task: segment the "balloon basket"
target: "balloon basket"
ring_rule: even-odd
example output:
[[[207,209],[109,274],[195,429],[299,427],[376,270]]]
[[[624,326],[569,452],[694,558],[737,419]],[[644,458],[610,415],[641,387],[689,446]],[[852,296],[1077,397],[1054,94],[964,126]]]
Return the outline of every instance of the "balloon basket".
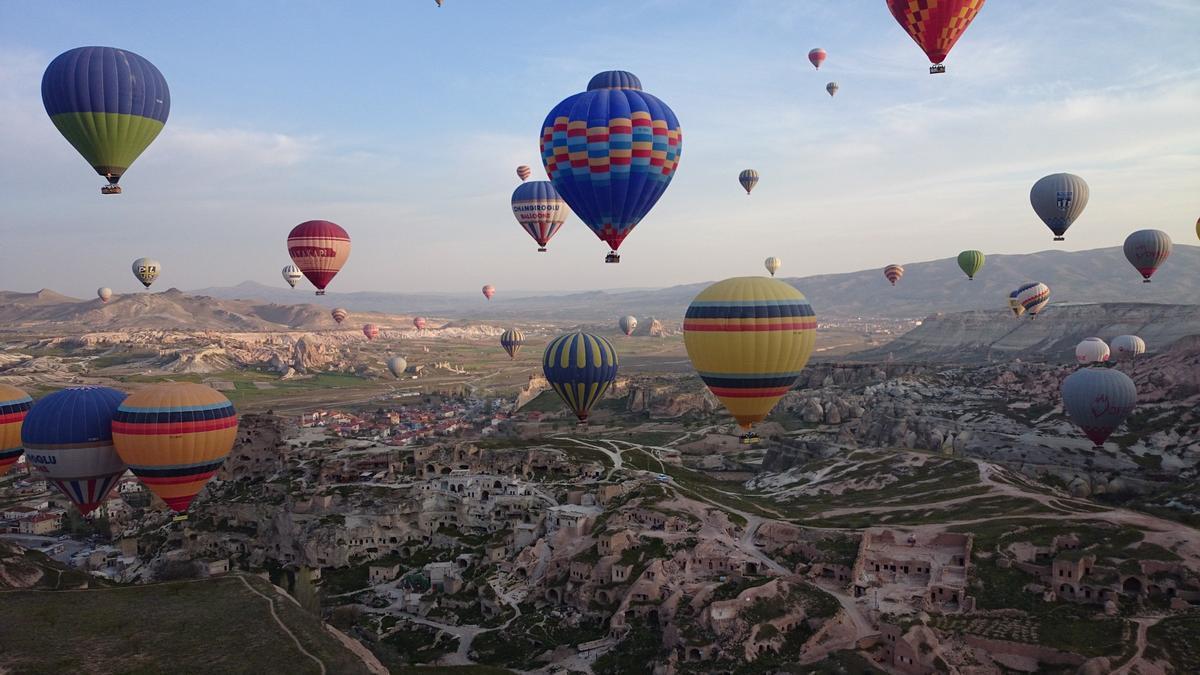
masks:
[[[172,518],[172,522],[182,522],[188,520],[188,514],[184,513],[185,514],[177,514]]]
[[[105,195],[122,194],[122,188],[117,185],[106,185],[101,187],[100,193]]]
[[[620,256],[614,250],[606,256],[605,261],[607,263],[620,263]]]
[[[929,70],[930,74],[942,74],[946,72],[946,68],[944,64],[940,63],[931,65]]]
[[[1149,280],[1148,278],[1143,280],[1143,283],[1150,283],[1152,282],[1150,278]]]
[[[326,294],[324,290],[317,290],[315,293],[315,295],[319,296],[323,296]]]
[[[538,252],[547,252],[547,249],[544,247],[539,247],[538,250]]]
[[[1054,237],[1053,241],[1065,241],[1065,237],[1059,236],[1055,236],[1057,237]]]
[[[740,443],[746,445],[756,445],[761,442],[761,438],[756,434],[752,432],[748,432],[740,437]]]

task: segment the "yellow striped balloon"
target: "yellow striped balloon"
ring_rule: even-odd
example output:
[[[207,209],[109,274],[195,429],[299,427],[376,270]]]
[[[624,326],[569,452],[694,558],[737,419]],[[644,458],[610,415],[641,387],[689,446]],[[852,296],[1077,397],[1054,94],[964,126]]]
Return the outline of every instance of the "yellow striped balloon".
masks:
[[[32,398],[22,390],[6,384],[0,384],[0,477],[9,472],[16,463],[23,451],[21,432],[24,419],[32,404]]]
[[[616,377],[618,366],[617,352],[611,343],[603,337],[581,332],[575,332],[558,336],[547,345],[543,359],[543,368],[546,379],[557,394],[576,415],[581,422],[586,423],[591,408],[604,394]]]
[[[148,488],[176,512],[186,511],[193,499],[220,468],[234,445],[238,423],[234,407],[224,395],[205,385],[184,382],[153,385],[137,391],[124,400],[113,419],[113,439],[119,456]]]
[[[765,277],[740,277],[717,282],[700,293],[687,309],[683,328],[685,345],[693,366],[709,388],[722,402],[744,431],[748,432],[753,424],[763,420],[787,391],[794,385],[813,352],[817,322],[812,308],[802,293],[784,282]]]

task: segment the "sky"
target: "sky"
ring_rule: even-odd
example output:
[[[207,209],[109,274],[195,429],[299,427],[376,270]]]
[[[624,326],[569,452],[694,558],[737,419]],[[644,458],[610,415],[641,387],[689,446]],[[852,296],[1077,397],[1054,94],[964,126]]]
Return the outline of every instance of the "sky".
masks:
[[[851,271],[953,256],[969,247],[996,254],[1116,246],[1134,229],[1162,228],[1178,242],[1195,244],[1194,222],[1200,214],[1200,65],[1194,56],[1200,6],[1195,0],[990,0],[951,54],[946,75],[929,76],[927,60],[879,0],[645,0],[641,2],[536,0],[446,0],[440,10],[432,0],[340,3],[303,1],[168,3],[3,0],[0,11],[0,288],[27,291],[47,287],[83,298],[104,284],[119,292],[140,289],[128,267],[137,256],[155,257],[164,265],[156,290],[232,285],[248,280],[281,286],[288,230],[305,219],[331,219],[349,230],[354,250],[330,291],[461,292],[492,283],[502,292],[659,287],[761,272],[765,256],[781,256],[785,277]],[[628,69],[677,113],[685,136],[678,173],[663,198],[623,244],[618,266],[602,262],[608,248],[573,216],[542,255],[512,217],[509,201],[519,163],[543,177],[537,141],[544,115],[561,99],[583,90],[593,73]],[[40,75],[55,55],[82,44],[113,46],[139,53],[160,68],[171,86],[171,114],[164,131],[123,177],[123,196],[100,196],[101,180],[56,131],[40,103]],[[1037,177],[1062,170],[1079,174],[1091,184],[1090,205],[1058,245],[1029,207],[1028,190]],[[762,180],[749,198],[736,181],[742,168],[757,168]],[[830,54],[819,72],[805,58],[818,45]],[[832,100],[824,90],[831,79],[842,87]]]

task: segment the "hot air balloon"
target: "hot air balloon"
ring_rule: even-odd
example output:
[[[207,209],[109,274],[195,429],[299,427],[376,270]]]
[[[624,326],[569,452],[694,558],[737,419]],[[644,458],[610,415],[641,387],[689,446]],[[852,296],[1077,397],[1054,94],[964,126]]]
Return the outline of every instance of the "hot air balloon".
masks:
[[[158,69],[146,59],[132,52],[109,47],[90,46],[72,49],[59,55],[49,64],[42,78],[42,97],[45,109],[57,129],[96,171],[110,183],[101,189],[102,194],[121,194],[118,180],[163,129],[170,110],[170,96],[166,80]]]
[[[521,349],[524,343],[525,337],[522,331],[515,329],[510,329],[501,334],[500,341],[501,345],[511,358],[515,359],[517,354]]]
[[[126,393],[107,387],[86,386],[63,389],[45,396],[32,406],[25,418],[21,434],[29,465],[60,490],[86,516],[103,502],[127,467],[114,448],[112,422],[120,404],[126,397]]]
[[[605,262],[619,263],[617,249],[657,202],[675,175],[681,153],[682,135],[677,118],[664,102],[643,91],[637,77],[625,71],[606,71],[593,77],[585,91],[566,98],[552,109],[544,122],[541,140],[542,160],[550,180],[575,213],[597,236],[612,248]]]
[[[813,48],[808,54],[808,59],[818,71],[820,67],[827,58],[827,54],[825,50],[821,48]]]
[[[781,266],[782,262],[780,258],[772,256],[765,259],[764,266],[771,275],[773,277]]]
[[[741,185],[745,190],[748,197],[759,181],[759,175],[757,171],[753,169],[745,169],[739,173],[739,181]]]
[[[980,251],[974,250],[961,251],[957,258],[958,265],[963,272],[967,275],[969,280],[973,280],[974,276],[983,266],[985,262],[985,255]]]
[[[102,303],[107,303],[111,298],[113,294],[112,290],[107,287],[102,287],[97,289],[97,295]]]
[[[7,384],[0,384],[0,477],[9,472],[16,463],[23,452],[21,434],[23,422],[32,404],[32,399],[22,390]]]
[[[427,324],[427,321],[425,317],[415,317],[413,320],[413,324],[418,331],[424,330]]]
[[[337,324],[341,324],[348,316],[348,312],[343,308],[339,308],[332,309],[331,315]]]
[[[618,355],[611,343],[603,337],[581,332],[575,332],[558,336],[548,344],[544,353],[543,366],[545,378],[558,395],[575,414],[581,423],[586,423],[592,406],[601,398],[616,377],[618,366]]]
[[[317,288],[316,295],[324,295],[326,287],[346,262],[350,253],[351,245],[349,236],[345,230],[336,224],[325,220],[310,220],[297,225],[289,234],[287,242],[289,255],[304,275]]]
[[[1017,300],[1031,319],[1036,317],[1049,301],[1050,293],[1050,289],[1046,284],[1038,282],[1030,282],[1023,285],[1017,289],[1016,294]]]
[[[888,281],[894,286],[902,277],[904,273],[904,269],[902,266],[895,264],[891,264],[884,268],[883,274]]]
[[[399,378],[402,376],[407,368],[407,362],[405,358],[398,356],[389,359],[387,363],[388,368],[395,378]]]
[[[1138,336],[1132,335],[1121,335],[1114,338],[1111,343],[1112,351],[1114,360],[1121,361],[1132,359],[1146,352],[1146,346],[1144,340]]]
[[[372,323],[368,323],[362,327],[362,331],[366,338],[370,341],[376,338],[380,333],[378,326]]]
[[[1119,370],[1108,368],[1091,367],[1078,370],[1063,381],[1062,388],[1063,408],[1072,421],[1080,427],[1088,438],[1092,440],[1097,449],[1102,448],[1104,442],[1135,408],[1137,400],[1137,391],[1134,382],[1124,373]]]
[[[620,318],[619,323],[619,327],[626,336],[631,336],[636,328],[637,324],[637,319],[631,315],[627,315]]]
[[[118,454],[144,485],[176,512],[185,511],[196,496],[221,467],[232,448],[237,435],[238,421],[234,406],[223,394],[205,385],[185,382],[173,382],[147,386],[130,395],[121,405],[113,419],[112,433]]]
[[[1025,312],[1025,308],[1021,303],[1019,299],[1019,290],[1014,290],[1010,295],[1008,301],[1009,305],[1009,309],[1013,312],[1014,316],[1019,317]]]
[[[1030,198],[1033,209],[1055,235],[1054,241],[1063,241],[1065,232],[1082,213],[1087,205],[1089,197],[1089,186],[1080,176],[1066,173],[1059,173],[1046,176],[1038,180],[1031,189]]]
[[[839,91],[840,87],[837,82],[829,82],[826,86],[826,90],[828,94],[832,97]]]
[[[517,174],[521,181],[524,181],[528,179],[532,173],[530,167],[526,165],[519,165],[516,170]]]
[[[299,268],[294,265],[287,265],[282,268],[282,275],[284,279],[289,285],[290,287],[294,288],[298,282],[303,276]]]
[[[929,72],[933,74],[945,72],[944,60],[983,6],[985,0],[935,0],[918,2],[911,0],[887,0],[888,7],[896,20],[926,54],[932,65]]]
[[[511,199],[512,212],[520,225],[538,244],[538,252],[545,252],[547,244],[563,225],[570,213],[567,205],[549,181],[535,181],[519,185],[513,193]]]
[[[1085,364],[1102,363],[1108,361],[1110,356],[1110,348],[1103,340],[1097,337],[1088,337],[1079,343],[1075,349],[1076,363]]]
[[[482,292],[486,299],[490,300],[496,292],[494,286],[489,284],[482,287]]]
[[[716,282],[697,295],[686,311],[683,327],[685,347],[694,368],[712,392],[724,404],[743,430],[743,442],[753,442],[752,425],[764,419],[780,399],[795,383],[813,351],[817,319],[805,296],[790,285],[770,278],[742,277]]]
[[[147,288],[158,278],[161,270],[161,264],[156,260],[144,257],[136,260],[132,263],[132,271],[136,278]]]
[[[1137,270],[1142,275],[1144,283],[1151,283],[1151,277],[1169,256],[1172,250],[1172,242],[1168,234],[1159,230],[1138,230],[1128,236],[1124,243],[1124,253],[1127,259]]]

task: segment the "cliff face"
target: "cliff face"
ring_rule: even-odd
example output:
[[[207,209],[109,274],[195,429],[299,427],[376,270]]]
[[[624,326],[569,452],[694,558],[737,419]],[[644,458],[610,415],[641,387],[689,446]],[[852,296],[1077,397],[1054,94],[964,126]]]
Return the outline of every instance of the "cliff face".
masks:
[[[870,361],[882,360],[973,363],[984,361],[1010,361],[1016,358],[1057,362],[1074,362],[1074,347],[1084,338],[1094,335],[1106,340],[1122,334],[1134,334],[1144,338],[1149,353],[1161,353],[1183,338],[1200,334],[1200,305],[1173,305],[1142,303],[1056,304],[1052,301],[1037,318],[1015,317],[1005,309],[930,315],[916,328],[884,346],[852,355],[853,360]]]

